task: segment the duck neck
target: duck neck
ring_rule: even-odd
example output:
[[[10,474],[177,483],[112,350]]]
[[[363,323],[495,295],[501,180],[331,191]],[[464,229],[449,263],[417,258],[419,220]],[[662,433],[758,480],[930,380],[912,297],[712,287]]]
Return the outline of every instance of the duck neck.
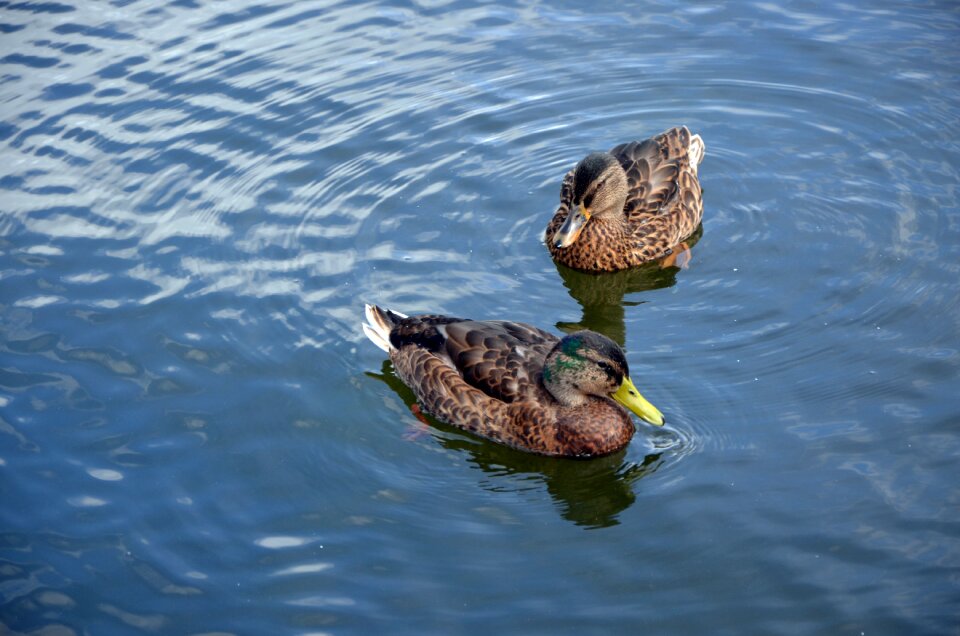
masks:
[[[596,220],[605,220],[609,222],[616,222],[622,225],[626,225],[626,217],[624,210],[629,192],[628,178],[622,167],[614,158],[610,157],[611,167],[604,172],[605,183],[599,186],[592,199],[593,207],[593,215]]]
[[[560,404],[570,407],[581,406],[587,402],[587,397],[576,384],[575,379],[576,372],[583,368],[584,360],[567,354],[558,346],[548,356],[545,362],[542,378],[544,387]]]

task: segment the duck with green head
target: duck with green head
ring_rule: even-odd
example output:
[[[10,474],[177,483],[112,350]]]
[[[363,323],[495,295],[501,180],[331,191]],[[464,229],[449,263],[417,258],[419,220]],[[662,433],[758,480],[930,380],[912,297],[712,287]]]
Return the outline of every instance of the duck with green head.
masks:
[[[425,410],[441,420],[497,442],[528,452],[554,456],[587,457],[606,455],[625,447],[635,433],[634,424],[624,406],[646,421],[657,426],[664,424],[663,414],[640,394],[631,380],[627,361],[620,347],[610,339],[592,331],[580,331],[560,338],[530,325],[506,321],[475,321],[437,315],[406,316],[396,312],[367,304],[363,331],[376,345],[388,353],[399,378],[412,389]]]
[[[705,153],[705,146],[699,135],[691,134],[687,127],[676,127],[645,141],[621,144],[609,151],[588,154],[566,175],[561,186],[560,204],[546,230],[545,241],[552,256],[557,262],[575,269],[594,272],[618,271],[667,256],[671,250],[694,232],[702,220],[703,204],[697,168]]]

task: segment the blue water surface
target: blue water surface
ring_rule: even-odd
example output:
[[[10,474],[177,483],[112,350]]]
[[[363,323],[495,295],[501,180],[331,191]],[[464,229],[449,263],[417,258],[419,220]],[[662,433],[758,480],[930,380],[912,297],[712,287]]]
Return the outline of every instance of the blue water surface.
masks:
[[[701,3],[253,2],[0,1],[0,631],[15,634],[952,634],[960,634],[960,336],[960,10],[955,3]],[[623,342],[636,384],[668,417],[664,429],[642,426],[626,451],[594,461],[544,459],[511,451],[416,415],[414,397],[360,330],[364,301],[414,312],[519,320],[556,332],[587,326]],[[541,240],[564,174],[585,153],[654,134],[679,123],[704,136],[705,219],[685,269],[656,264],[616,275],[588,276],[554,266]]]

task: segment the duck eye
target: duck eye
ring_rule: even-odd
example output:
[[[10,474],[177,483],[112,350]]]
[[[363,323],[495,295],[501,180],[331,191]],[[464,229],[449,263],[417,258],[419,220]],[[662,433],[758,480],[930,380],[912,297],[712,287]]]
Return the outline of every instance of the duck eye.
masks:
[[[613,371],[612,367],[607,363],[603,361],[598,361],[597,364],[599,368],[605,371],[609,372]]]

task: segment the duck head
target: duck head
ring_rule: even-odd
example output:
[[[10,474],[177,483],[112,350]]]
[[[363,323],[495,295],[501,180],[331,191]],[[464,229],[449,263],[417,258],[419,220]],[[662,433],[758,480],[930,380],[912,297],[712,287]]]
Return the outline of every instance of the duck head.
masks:
[[[573,244],[592,217],[602,218],[622,215],[628,192],[628,183],[626,175],[619,161],[609,153],[597,152],[588,155],[578,163],[574,171],[574,182],[572,206],[565,220],[552,239],[555,247],[566,248]]]
[[[630,379],[628,365],[622,349],[609,338],[592,331],[579,331],[566,336],[557,343],[546,358],[543,374],[544,386],[560,403],[570,407],[584,404],[590,396],[612,398],[649,423],[660,426],[665,422],[662,413],[642,396]]]

